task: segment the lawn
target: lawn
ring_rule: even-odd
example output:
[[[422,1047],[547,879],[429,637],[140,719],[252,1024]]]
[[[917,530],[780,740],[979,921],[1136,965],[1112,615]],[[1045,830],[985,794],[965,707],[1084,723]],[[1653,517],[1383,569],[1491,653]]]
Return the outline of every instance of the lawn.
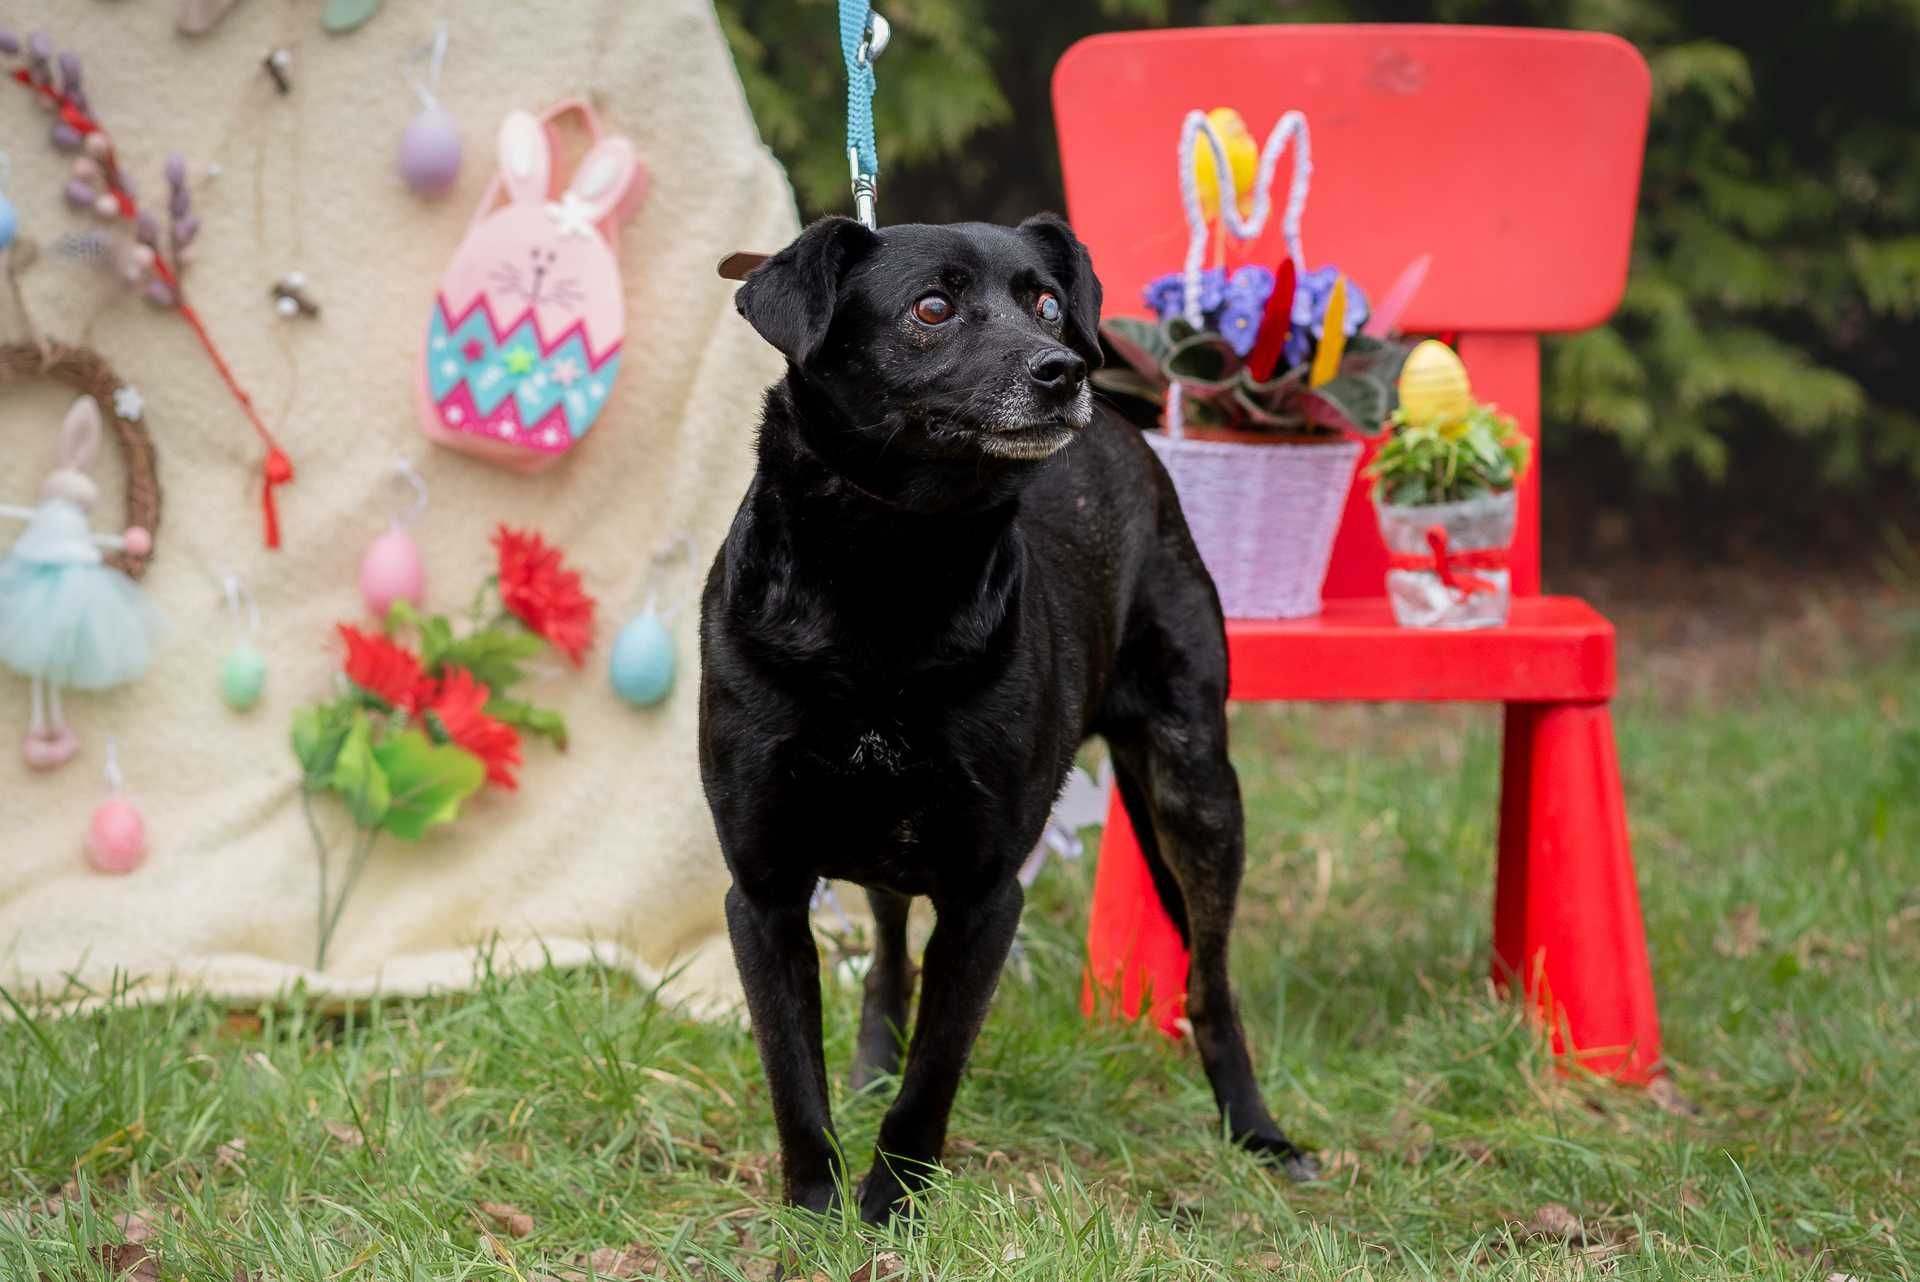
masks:
[[[1075,1002],[1091,861],[1048,867],[955,1112],[949,1163],[916,1224],[881,1234],[780,1212],[769,1108],[747,1032],[683,1019],[625,976],[588,970],[486,977],[464,997],[231,1012],[204,999],[0,1024],[0,1278],[329,1279],[768,1278],[784,1245],[806,1243],[806,1278],[1068,1279],[1469,1276],[1915,1278],[1920,1267],[1920,654],[1895,650],[1791,677],[1766,672],[1705,702],[1672,685],[1625,702],[1619,730],[1674,1091],[1650,1096],[1560,1074],[1517,1008],[1492,996],[1486,977],[1497,740],[1491,712],[1236,709],[1235,744],[1249,803],[1250,868],[1236,945],[1242,1011],[1271,1104],[1298,1141],[1322,1151],[1327,1179],[1291,1188],[1222,1143],[1194,1056],[1138,1028],[1084,1025]],[[885,1100],[840,1094],[842,1138],[863,1170]],[[847,1064],[858,998],[841,980],[828,999],[830,1063]]]

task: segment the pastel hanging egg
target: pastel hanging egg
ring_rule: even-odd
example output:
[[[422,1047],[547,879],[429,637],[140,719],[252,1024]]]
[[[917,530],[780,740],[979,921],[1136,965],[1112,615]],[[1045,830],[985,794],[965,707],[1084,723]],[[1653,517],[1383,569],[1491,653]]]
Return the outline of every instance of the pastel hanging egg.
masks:
[[[362,561],[360,572],[360,586],[366,607],[376,618],[385,619],[394,600],[404,600],[418,609],[424,601],[424,571],[419,550],[411,534],[403,527],[396,525],[370,543]]]
[[[627,701],[643,707],[658,703],[669,693],[675,677],[676,661],[674,641],[657,614],[647,612],[629,621],[617,635],[610,657],[610,677],[615,690]]]
[[[1470,383],[1464,364],[1450,347],[1436,339],[1428,339],[1416,346],[1405,361],[1398,382],[1400,407],[1407,421],[1419,423],[1456,421],[1470,413],[1473,406]]]
[[[94,868],[102,873],[124,874],[132,871],[140,865],[146,853],[146,831],[142,813],[133,802],[123,797],[110,797],[95,808],[90,821],[87,839],[88,855]]]
[[[4,194],[0,194],[0,251],[8,248],[16,238],[18,227],[18,215],[16,209]]]
[[[439,195],[451,188],[458,176],[462,147],[458,123],[452,114],[436,103],[424,107],[412,117],[403,131],[399,151],[399,168],[403,179],[411,189],[423,196]]]
[[[231,650],[224,659],[221,674],[221,695],[224,702],[235,711],[244,711],[254,706],[262,696],[267,673],[266,656],[255,646],[243,643]]]

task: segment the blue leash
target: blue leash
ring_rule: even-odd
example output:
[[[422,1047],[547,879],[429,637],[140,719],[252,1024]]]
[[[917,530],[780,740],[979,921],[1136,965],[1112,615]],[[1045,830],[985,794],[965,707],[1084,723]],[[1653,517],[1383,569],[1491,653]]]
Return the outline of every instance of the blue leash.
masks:
[[[847,118],[847,149],[857,217],[869,228],[875,227],[878,163],[871,103],[877,86],[873,64],[886,46],[890,32],[884,19],[873,13],[868,0],[839,0],[840,36],[848,83]]]

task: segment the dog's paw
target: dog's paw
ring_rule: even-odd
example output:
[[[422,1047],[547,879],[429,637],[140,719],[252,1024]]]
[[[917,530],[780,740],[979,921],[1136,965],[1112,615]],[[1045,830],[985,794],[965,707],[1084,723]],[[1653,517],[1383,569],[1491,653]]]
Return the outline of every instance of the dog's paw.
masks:
[[[896,1216],[910,1216],[913,1209],[910,1194],[923,1185],[924,1181],[903,1181],[885,1161],[877,1161],[862,1182],[859,1192],[859,1211],[861,1220],[872,1225],[883,1225]]]
[[[1293,1182],[1307,1182],[1318,1178],[1322,1171],[1316,1159],[1283,1137],[1254,1135],[1243,1138],[1239,1143],[1264,1163],[1279,1169]]]

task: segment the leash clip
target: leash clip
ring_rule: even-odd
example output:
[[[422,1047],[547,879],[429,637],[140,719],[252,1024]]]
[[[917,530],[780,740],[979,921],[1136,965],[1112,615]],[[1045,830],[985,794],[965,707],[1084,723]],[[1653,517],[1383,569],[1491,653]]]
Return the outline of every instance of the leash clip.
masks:
[[[848,155],[856,218],[871,231],[877,229],[877,181],[875,175],[862,172],[857,148],[849,147]]]
[[[866,31],[856,54],[857,65],[869,66],[882,55],[890,42],[891,31],[889,22],[877,12],[870,12]]]

